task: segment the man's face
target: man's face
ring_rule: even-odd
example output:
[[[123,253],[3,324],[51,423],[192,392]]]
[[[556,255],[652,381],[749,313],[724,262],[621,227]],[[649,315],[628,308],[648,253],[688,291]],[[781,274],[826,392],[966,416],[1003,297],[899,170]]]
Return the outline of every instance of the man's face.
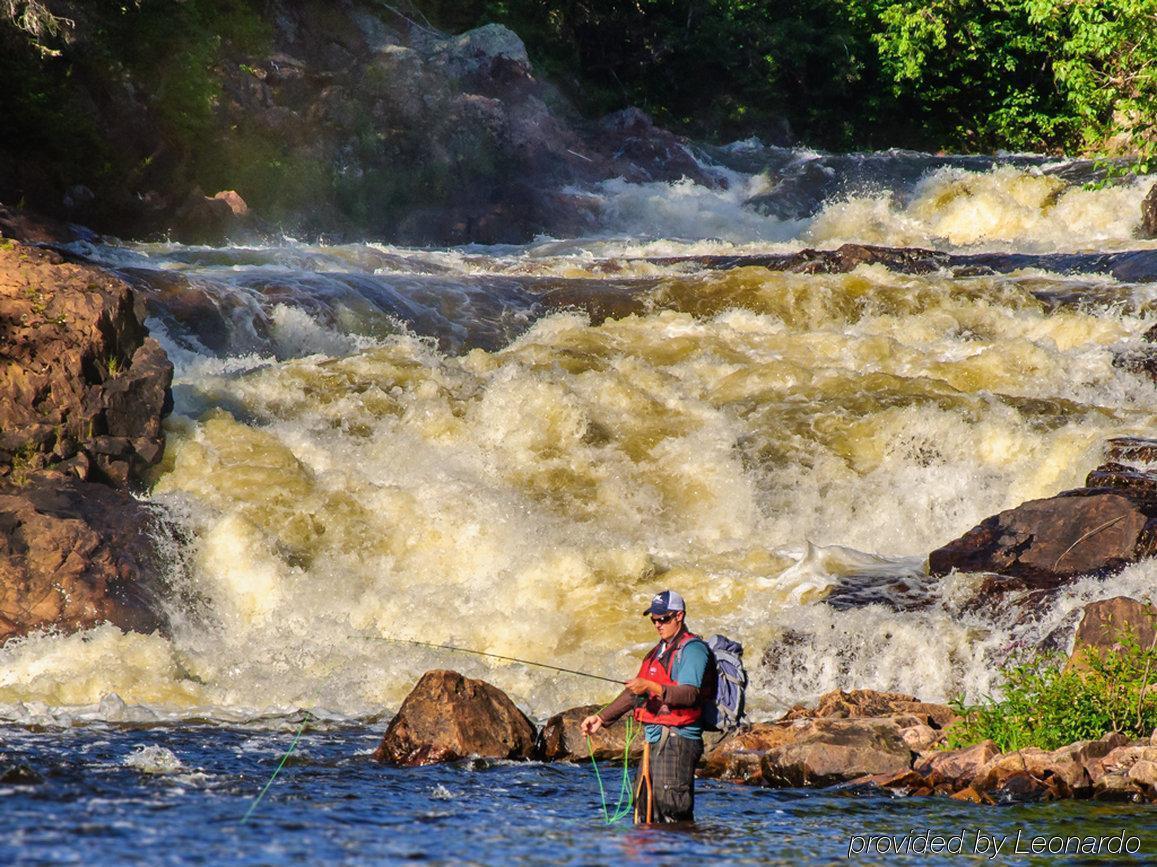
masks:
[[[676,635],[682,624],[685,615],[684,612],[671,612],[663,615],[654,614],[650,615],[651,620],[655,627],[661,640],[667,641]]]

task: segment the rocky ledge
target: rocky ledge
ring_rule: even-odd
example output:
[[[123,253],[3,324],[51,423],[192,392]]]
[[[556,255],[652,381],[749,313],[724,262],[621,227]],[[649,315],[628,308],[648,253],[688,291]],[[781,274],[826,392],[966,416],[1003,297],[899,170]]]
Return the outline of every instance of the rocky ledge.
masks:
[[[158,516],[127,493],[162,456],[165,441],[160,421],[171,405],[172,367],[160,345],[145,331],[143,305],[126,284],[99,269],[65,262],[59,254],[0,238],[0,613],[0,641],[43,628],[72,631],[108,621],[122,628],[149,631],[165,626],[159,603],[160,558],[156,555],[154,538],[161,526]]]

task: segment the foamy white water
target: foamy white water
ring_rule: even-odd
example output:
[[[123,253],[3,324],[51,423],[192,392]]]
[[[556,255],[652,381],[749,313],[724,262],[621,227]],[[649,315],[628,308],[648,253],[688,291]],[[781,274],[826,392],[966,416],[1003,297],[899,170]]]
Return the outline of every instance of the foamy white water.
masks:
[[[168,447],[151,496],[182,524],[192,542],[171,554],[173,636],[127,635],[107,626],[74,636],[36,635],[0,647],[0,714],[25,721],[193,717],[254,718],[307,706],[341,718],[393,709],[425,669],[448,666],[500,685],[536,717],[612,695],[594,681],[391,643],[388,637],[447,643],[626,678],[654,636],[640,612],[652,591],[675,586],[689,599],[691,626],[743,640],[752,674],[751,710],[761,716],[834,687],[896,688],[933,700],[992,691],[994,662],[1067,624],[1084,601],[1126,593],[1145,598],[1157,573],[1151,560],[1108,580],[1078,583],[1031,624],[964,607],[977,578],[965,574],[930,583],[922,576],[925,555],[996,511],[1082,483],[1109,436],[1154,434],[1157,386],[1113,363],[1155,322],[1154,285],[1035,272],[988,276],[900,275],[872,265],[839,276],[781,273],[753,267],[713,271],[641,260],[665,255],[781,251],[851,242],[1030,252],[1133,249],[1142,184],[1096,191],[1069,186],[1035,166],[970,172],[947,166],[907,188],[834,199],[806,219],[774,219],[743,204],[775,184],[732,171],[726,191],[676,185],[603,185],[606,237],[501,248],[431,251],[372,245],[204,250],[171,246],[94,250],[94,255],[143,275],[155,268],[194,282],[235,313],[211,330],[173,315],[160,292],[155,326],[177,367]],[[879,578],[919,584],[927,603],[918,611],[830,605],[832,591]]]

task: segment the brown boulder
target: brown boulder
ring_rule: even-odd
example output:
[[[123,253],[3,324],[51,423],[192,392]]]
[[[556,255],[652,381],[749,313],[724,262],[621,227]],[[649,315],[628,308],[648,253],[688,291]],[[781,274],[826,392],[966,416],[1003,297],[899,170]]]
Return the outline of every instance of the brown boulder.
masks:
[[[783,746],[772,748],[762,757],[762,784],[774,787],[824,786],[853,781],[866,776],[895,774],[910,769],[913,754],[904,742],[900,727],[895,720],[888,718],[861,718],[857,719],[823,719],[811,721],[799,738]]]
[[[583,761],[589,759],[591,754],[587,747],[586,738],[579,729],[581,721],[586,717],[599,711],[601,706],[591,705],[567,710],[550,718],[545,724],[539,734],[535,753],[542,759],[557,761]],[[610,726],[601,728],[591,738],[594,757],[599,760],[618,759],[622,757],[626,744],[626,723],[625,718]],[[630,755],[636,757],[642,755],[643,737],[640,727],[633,740]]]
[[[157,342],[146,335],[143,307],[127,284],[96,268],[66,263],[54,252],[0,242],[0,474],[19,484],[44,467],[57,467],[87,480],[127,485],[160,459],[165,444],[160,419],[169,409],[172,366]]]
[[[125,493],[104,486],[76,481],[37,478],[24,487],[0,485],[0,642],[38,629],[81,630],[107,621],[123,629],[150,632],[167,626],[159,603],[160,561],[152,536],[160,527],[157,515]]]
[[[376,760],[404,766],[427,765],[473,756],[506,759],[526,759],[533,755],[536,731],[530,721],[501,690],[485,682],[466,678],[455,671],[434,670],[424,674],[392,720],[374,756]]]
[[[1120,650],[1126,636],[1131,635],[1143,649],[1151,647],[1157,634],[1157,610],[1152,606],[1127,597],[1116,597],[1087,604],[1075,636],[1073,648],[1066,667],[1081,670],[1087,667],[1085,659],[1087,653],[1101,653]]]
[[[707,754],[703,775],[757,785],[762,784],[762,756],[771,749],[788,744],[800,736],[800,731],[804,729],[811,730],[807,721],[789,722],[760,723],[744,726],[729,733],[716,744]]]
[[[1048,499],[1034,500],[988,518],[960,538],[929,554],[929,572],[943,576],[954,569],[967,572],[989,572],[1013,578],[989,590],[1023,587],[1049,587],[1085,574],[1108,574],[1157,551],[1157,504],[1110,489],[1077,489]]]
[[[902,715],[914,715],[924,724],[940,730],[959,717],[949,706],[921,701],[910,695],[866,689],[856,689],[851,691],[835,690],[822,695],[814,708],[796,704],[780,720],[832,718],[879,717]]]
[[[966,788],[985,766],[1001,753],[992,740],[987,740],[967,748],[935,753],[922,759],[914,765],[914,770],[926,777],[929,786],[938,792],[953,793]]]

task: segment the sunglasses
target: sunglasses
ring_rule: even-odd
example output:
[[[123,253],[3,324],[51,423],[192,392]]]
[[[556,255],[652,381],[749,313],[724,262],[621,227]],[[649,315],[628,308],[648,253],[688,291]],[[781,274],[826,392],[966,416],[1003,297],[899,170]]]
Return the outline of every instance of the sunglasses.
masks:
[[[656,625],[666,624],[676,617],[676,613],[671,613],[664,616],[655,617],[653,616],[650,618],[652,623]]]

